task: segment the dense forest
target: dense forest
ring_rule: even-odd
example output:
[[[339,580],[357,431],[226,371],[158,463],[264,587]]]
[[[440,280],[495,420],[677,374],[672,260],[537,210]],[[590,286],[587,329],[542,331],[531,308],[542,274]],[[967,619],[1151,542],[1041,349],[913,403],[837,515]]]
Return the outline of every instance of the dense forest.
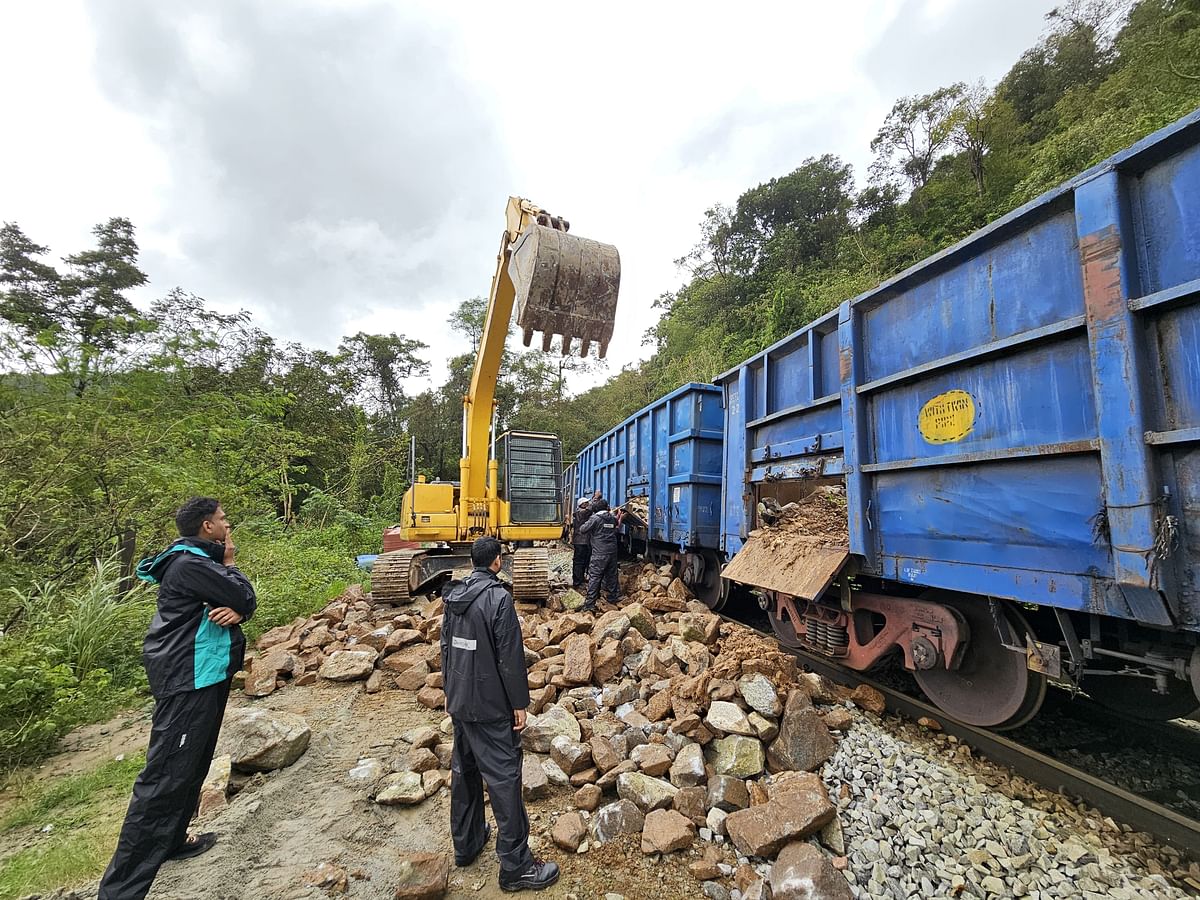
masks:
[[[333,352],[283,343],[256,327],[249,314],[223,314],[181,287],[167,291],[146,310],[132,303],[131,292],[146,289],[133,222],[116,217],[94,228],[94,245],[52,263],[51,251],[12,222],[0,229],[0,587],[0,767],[45,754],[66,727],[100,716],[144,690],[138,648],[153,601],[130,581],[131,563],[169,539],[172,510],[190,494],[218,495],[234,519],[240,560],[260,588],[260,614],[250,626],[252,634],[311,609],[359,575],[353,555],[378,549],[380,527],[394,519],[411,470],[448,480],[457,477],[461,404],[482,324],[484,300],[465,299],[447,323],[462,336],[463,354],[452,360],[445,385],[410,396],[404,384],[428,371],[427,346],[404,335],[347,335]],[[686,283],[656,300],[662,317],[646,337],[652,357],[575,396],[566,389],[568,374],[590,363],[532,351],[510,353],[498,392],[501,426],[558,431],[568,458],[602,430],[683,381],[705,380],[872,286],[1200,105],[1200,0],[1143,0],[1139,3],[1075,0],[1049,14],[1045,34],[994,87],[965,81],[896,101],[870,145],[876,162],[860,174],[832,154],[812,158],[706,213],[693,250],[679,261]]]

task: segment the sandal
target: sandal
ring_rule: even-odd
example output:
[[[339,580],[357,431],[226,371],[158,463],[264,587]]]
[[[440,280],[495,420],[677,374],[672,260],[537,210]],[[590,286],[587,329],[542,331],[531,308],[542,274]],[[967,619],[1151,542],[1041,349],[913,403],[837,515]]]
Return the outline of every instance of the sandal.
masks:
[[[214,832],[201,833],[203,834],[189,836],[187,840],[180,847],[166,857],[171,860],[178,860],[191,858],[203,854],[213,847],[216,842],[217,836]]]

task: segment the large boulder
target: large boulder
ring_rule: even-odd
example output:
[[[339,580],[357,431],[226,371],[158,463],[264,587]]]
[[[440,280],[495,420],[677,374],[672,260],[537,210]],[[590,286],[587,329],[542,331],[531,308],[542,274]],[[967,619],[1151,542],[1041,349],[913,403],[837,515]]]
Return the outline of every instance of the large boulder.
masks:
[[[868,685],[858,685],[850,695],[850,699],[860,707],[881,717],[886,712],[886,702],[883,694],[877,689]]]
[[[652,640],[657,637],[655,617],[640,603],[634,603],[622,610],[627,617],[631,626],[639,632],[646,640]]]
[[[288,646],[277,646],[254,660],[243,687],[244,694],[255,697],[262,697],[271,694],[276,688],[279,679],[285,675],[290,676],[303,671],[303,665]]]
[[[586,634],[575,633],[564,639],[562,643],[564,670],[562,676],[566,683],[572,685],[583,685],[591,682],[593,671],[591,641]]]
[[[620,798],[631,801],[643,812],[670,807],[678,788],[663,780],[651,777],[639,772],[622,773],[617,780],[617,793]]]
[[[551,831],[551,837],[554,843],[561,848],[570,852],[576,852],[587,833],[587,826],[581,814],[577,812],[568,812],[558,817]]]
[[[679,634],[686,641],[713,644],[719,636],[720,619],[717,615],[710,613],[694,613],[688,612],[679,617]]]
[[[376,650],[368,648],[350,650],[336,650],[329,655],[318,671],[318,676],[329,681],[342,682],[366,679],[373,671],[378,654]]]
[[[614,640],[609,640],[598,647],[593,657],[593,679],[597,684],[602,685],[610,681],[619,675],[625,654],[620,643]]]
[[[556,735],[551,742],[551,756],[554,762],[569,776],[585,770],[592,765],[592,752],[589,745],[572,739],[564,735]]]
[[[593,736],[590,741],[590,746],[592,758],[597,768],[602,772],[610,771],[626,759],[627,751],[627,742],[624,735],[606,736]]]
[[[394,896],[395,900],[437,900],[445,895],[448,886],[449,866],[448,854],[442,853],[411,853],[401,855],[399,859],[399,878]]]
[[[656,778],[667,773],[673,762],[672,755],[665,745],[648,743],[634,748],[630,755],[630,759],[636,763],[641,771],[648,775]]]
[[[737,686],[739,692],[749,706],[760,715],[771,718],[779,716],[782,705],[777,692],[771,681],[764,675],[760,673],[754,673],[743,677],[738,681]]]
[[[628,615],[622,610],[614,610],[603,615],[596,621],[592,630],[591,639],[595,646],[599,646],[609,640],[621,641],[631,626],[631,621]]]
[[[735,734],[754,737],[756,733],[745,713],[737,704],[726,701],[715,701],[710,704],[708,712],[705,718],[705,724],[715,731],[726,734]]]
[[[689,848],[696,837],[696,828],[692,821],[675,810],[656,809],[646,815],[641,838],[641,849],[643,853],[668,853]]]
[[[732,812],[750,807],[750,798],[745,782],[739,778],[725,775],[714,775],[708,782],[708,789],[707,802],[709,807],[719,809],[728,812]]]
[[[764,753],[762,744],[758,739],[737,735],[731,735],[724,738],[712,741],[707,748],[708,757],[715,773],[721,775],[728,775],[738,778],[751,778],[762,773],[764,766]]]
[[[233,768],[249,771],[270,771],[291,765],[306,751],[311,737],[311,729],[303,718],[294,714],[251,707],[232,709],[226,714],[222,729],[222,745],[227,747]]]
[[[836,749],[836,745],[820,715],[812,705],[808,694],[796,689],[789,695],[780,724],[779,735],[768,748],[767,759],[772,771],[812,771],[831,757]]]
[[[820,778],[810,773],[797,773],[796,776],[776,785],[773,796],[767,803],[729,814],[725,821],[725,826],[730,839],[741,853],[748,856],[770,857],[775,855],[786,843],[815,834],[835,816],[835,809]]]
[[[688,743],[677,754],[669,769],[669,778],[672,783],[680,788],[704,784],[706,777],[706,770],[702,747],[695,743]]]
[[[411,805],[422,802],[426,797],[426,790],[421,773],[408,771],[388,775],[381,782],[374,798],[377,803],[384,805]]]
[[[846,879],[817,848],[806,842],[795,842],[787,845],[780,853],[770,872],[769,879],[773,900],[852,900],[853,894]]]
[[[612,840],[619,835],[640,833],[644,825],[644,814],[632,801],[622,799],[603,807],[594,814],[589,825],[589,831],[594,842],[602,844]]]
[[[554,737],[562,735],[574,741],[581,741],[581,732],[579,722],[570,712],[557,704],[549,707],[541,715],[528,717],[526,727],[522,733],[522,745],[525,750],[537,753],[550,753]]]
[[[387,773],[382,761],[377,758],[363,758],[358,761],[356,765],[349,770],[346,777],[350,785],[356,788],[364,789],[368,792],[372,791],[375,787]]]
[[[226,807],[232,762],[230,755],[223,755],[213,759],[201,789],[199,801],[198,816],[203,817]]]
[[[535,800],[549,795],[551,791],[549,779],[540,759],[532,755],[525,755],[522,764],[522,792],[525,800]]]

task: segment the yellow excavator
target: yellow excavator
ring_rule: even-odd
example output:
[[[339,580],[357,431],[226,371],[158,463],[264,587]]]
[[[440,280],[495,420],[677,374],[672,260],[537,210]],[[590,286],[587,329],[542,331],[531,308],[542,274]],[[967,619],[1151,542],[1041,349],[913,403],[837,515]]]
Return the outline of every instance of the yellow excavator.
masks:
[[[401,501],[401,538],[422,546],[380,554],[372,568],[372,594],[377,601],[399,603],[435,589],[455,569],[469,564],[470,543],[484,535],[495,536],[514,551],[505,558],[516,600],[537,601],[549,597],[549,551],[533,542],[558,540],[563,534],[562,453],[559,437],[547,433],[511,432],[496,436],[495,390],[514,307],[525,346],[541,331],[543,351],[550,351],[553,337],[560,336],[562,354],[569,355],[577,342],[581,358],[594,349],[603,358],[613,332],[620,276],[620,261],[616,247],[569,234],[570,223],[523,199],[510,197],[483,330],[468,392],[463,399],[463,443],[459,483],[428,483],[423,476],[416,477]]]

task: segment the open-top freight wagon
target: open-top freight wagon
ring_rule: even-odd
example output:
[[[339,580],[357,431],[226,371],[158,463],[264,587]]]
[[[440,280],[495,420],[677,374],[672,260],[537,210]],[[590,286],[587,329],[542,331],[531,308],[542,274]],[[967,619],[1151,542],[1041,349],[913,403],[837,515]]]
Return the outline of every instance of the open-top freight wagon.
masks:
[[[581,450],[571,477],[581,495],[598,490],[612,506],[629,510],[623,536],[628,550],[656,562],[674,564],[681,578],[700,599],[715,607],[723,602],[729,583],[719,577],[721,563],[720,544],[723,409],[721,390],[712,384],[685,384],[634,414]]]
[[[828,655],[860,671],[898,653],[931,699],[956,718],[988,726],[1015,726],[1038,712],[1049,680],[1081,685],[1093,698],[1136,716],[1172,719],[1200,706],[1200,110],[1062,185],[779,342],[716,379],[724,392],[724,460],[720,550],[730,558],[724,577],[753,589],[783,644]]]

